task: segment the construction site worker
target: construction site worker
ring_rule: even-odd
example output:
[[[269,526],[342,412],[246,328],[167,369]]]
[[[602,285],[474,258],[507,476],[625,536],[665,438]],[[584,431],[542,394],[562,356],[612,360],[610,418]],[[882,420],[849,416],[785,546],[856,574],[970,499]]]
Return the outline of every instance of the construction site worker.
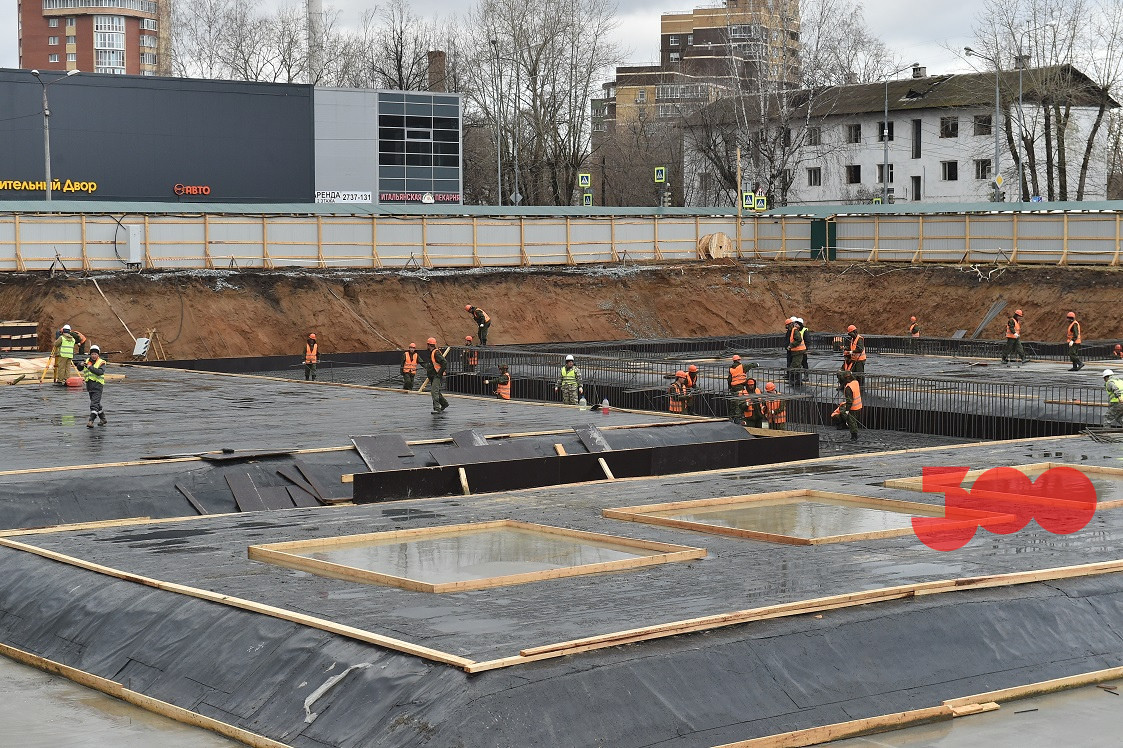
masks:
[[[449,404],[443,394],[443,379],[447,365],[446,359],[441,351],[437,349],[437,340],[431,337],[427,341],[429,355],[426,365],[426,372],[429,379],[432,402],[432,413],[437,414],[448,408]]]
[[[107,363],[100,355],[100,347],[96,345],[91,345],[89,357],[84,361],[76,364],[82,373],[90,400],[90,413],[87,428],[94,428],[95,418],[100,419],[100,425],[105,426],[107,422],[101,403],[105,381],[105,370]]]
[[[844,357],[843,370],[852,372],[859,384],[864,384],[864,376],[865,364],[867,359],[863,336],[858,331],[855,325],[849,325],[847,329],[847,337],[844,347]]]
[[[755,379],[750,377],[746,382],[745,393],[746,397],[742,402],[740,410],[743,425],[755,428],[762,428],[766,415],[766,408],[765,401],[758,396],[762,395]]]
[[[1112,359],[1123,359],[1123,344],[1115,344],[1112,353]]]
[[[78,332],[77,336],[69,324],[65,324],[60,330],[53,345],[52,354],[55,360],[53,379],[54,383],[65,384],[70,375],[71,365],[76,353],[80,353],[81,344],[87,339]]]
[[[790,386],[800,387],[802,383],[802,370],[807,370],[807,349],[804,326],[802,318],[793,318],[793,322],[789,332],[788,343],[789,358],[788,371],[788,382]]]
[[[87,341],[87,337],[79,331],[73,330],[69,324],[65,324],[55,332],[55,338],[56,340],[61,336],[64,331],[69,332],[76,341],[76,351],[81,354],[84,350],[84,346]]]
[[[555,392],[561,391],[563,403],[569,405],[578,405],[580,396],[583,395],[583,386],[580,372],[575,365],[574,357],[567,354],[555,386]]]
[[[465,372],[476,372],[479,361],[479,354],[478,347],[474,345],[473,337],[470,335],[465,337],[464,363]]]
[[[476,323],[479,342],[480,346],[486,346],[488,332],[491,322],[491,317],[482,309],[469,304],[465,306],[465,310],[470,314]]]
[[[771,429],[776,430],[785,430],[786,418],[786,406],[784,401],[780,399],[766,400],[766,408],[767,418]],[[775,383],[770,381],[765,384],[765,393],[769,396],[778,397],[780,394]]]
[[[790,317],[785,320],[784,335],[785,341],[789,341],[794,318]],[[786,357],[786,368],[790,368],[791,366],[792,353],[790,348],[785,347]]]
[[[1082,339],[1080,322],[1077,319],[1075,312],[1069,311],[1066,316],[1067,323],[1066,334],[1066,338],[1068,346],[1068,354],[1072,364],[1070,371],[1079,371],[1085,365],[1081,359],[1080,355]]]
[[[689,397],[689,391],[686,382],[687,376],[687,372],[680,370],[675,373],[675,379],[668,389],[668,410],[672,413],[685,413],[688,407]]]
[[[315,333],[309,333],[305,343],[304,362],[304,375],[306,381],[315,381],[317,378],[318,354],[318,344]]]
[[[685,382],[689,395],[686,408],[686,413],[694,413],[695,396],[700,375],[698,366],[691,363],[686,371],[686,377]]]
[[[858,441],[858,423],[855,414],[862,410],[862,403],[860,386],[851,372],[841,371],[837,376],[843,391],[843,400],[831,415],[837,429],[849,428],[852,441]]]
[[[728,387],[731,395],[737,396],[745,394],[745,387],[748,377],[741,362],[741,357],[735,353],[732,357],[728,375]]]
[[[416,349],[416,344],[411,342],[403,355],[403,359],[400,367],[400,371],[403,378],[403,389],[407,391],[412,391],[414,387],[414,382],[418,367],[419,355]]]
[[[1109,404],[1104,417],[1104,427],[1110,427],[1123,428],[1123,378],[1117,378],[1112,369],[1104,369],[1102,374],[1109,397]]]
[[[920,327],[916,316],[910,316],[910,323],[908,329],[908,334],[910,338],[909,343],[909,348],[910,352],[914,352],[920,337]]]
[[[1024,364],[1026,360],[1026,356],[1020,339],[1021,335],[1021,321],[1023,317],[1023,310],[1017,309],[1009,319],[1006,326],[1006,343],[1003,351],[1002,358],[1003,363],[1009,364],[1010,356],[1017,355],[1020,359],[1020,363]]]
[[[507,364],[499,364],[499,377],[495,380],[496,388],[493,393],[498,399],[511,400],[511,379],[509,373],[509,368]]]

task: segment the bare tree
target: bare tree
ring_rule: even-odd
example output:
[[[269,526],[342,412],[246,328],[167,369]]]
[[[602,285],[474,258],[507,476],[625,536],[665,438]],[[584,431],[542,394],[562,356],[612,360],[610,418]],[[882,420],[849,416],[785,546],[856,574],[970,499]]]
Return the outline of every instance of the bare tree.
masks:
[[[189,2],[176,2],[172,7],[172,70],[177,76],[215,79],[228,78],[230,73],[223,54],[224,38],[223,29],[230,12],[231,0],[193,0]]]
[[[884,42],[873,34],[866,24],[863,5],[843,0],[803,0],[799,3],[798,28],[801,44],[800,57],[803,85],[808,88],[880,81],[902,65]]]

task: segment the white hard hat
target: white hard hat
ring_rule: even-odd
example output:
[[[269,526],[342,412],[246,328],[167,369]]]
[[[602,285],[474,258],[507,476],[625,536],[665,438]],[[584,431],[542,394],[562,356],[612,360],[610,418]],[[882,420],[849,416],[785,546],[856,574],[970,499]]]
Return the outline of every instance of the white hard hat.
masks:
[[[793,317],[793,321],[800,323],[798,324],[804,325],[805,323],[803,318],[799,317],[795,317],[794,319]]]
[[[69,331],[73,328],[68,324],[64,324],[62,328],[63,331]]]
[[[1109,369],[1105,369],[1102,373],[1103,378],[1104,377],[1109,377],[1114,376],[1114,374],[1113,370]]]
[[[572,355],[567,355],[565,358],[565,362],[574,361],[574,357]]]
[[[90,347],[90,349],[91,353],[96,351],[100,353],[100,348],[99,346],[95,344]]]

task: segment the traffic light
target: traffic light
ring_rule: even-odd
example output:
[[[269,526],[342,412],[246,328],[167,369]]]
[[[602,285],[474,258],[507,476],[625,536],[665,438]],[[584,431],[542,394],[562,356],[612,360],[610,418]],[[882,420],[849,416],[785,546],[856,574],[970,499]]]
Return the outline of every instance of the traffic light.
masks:
[[[663,191],[661,198],[661,207],[672,207],[672,195],[669,188]]]

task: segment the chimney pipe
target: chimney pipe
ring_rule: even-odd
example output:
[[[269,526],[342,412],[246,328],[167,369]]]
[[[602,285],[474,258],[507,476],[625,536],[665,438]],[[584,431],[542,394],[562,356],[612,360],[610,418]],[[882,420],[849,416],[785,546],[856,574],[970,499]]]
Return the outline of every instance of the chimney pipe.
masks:
[[[912,70],[912,78],[916,79],[921,78],[927,77],[926,68],[919,65],[913,65]]]
[[[447,56],[445,52],[440,50],[431,50],[427,53],[428,69],[428,90],[432,92],[438,92],[442,93],[447,92]]]

